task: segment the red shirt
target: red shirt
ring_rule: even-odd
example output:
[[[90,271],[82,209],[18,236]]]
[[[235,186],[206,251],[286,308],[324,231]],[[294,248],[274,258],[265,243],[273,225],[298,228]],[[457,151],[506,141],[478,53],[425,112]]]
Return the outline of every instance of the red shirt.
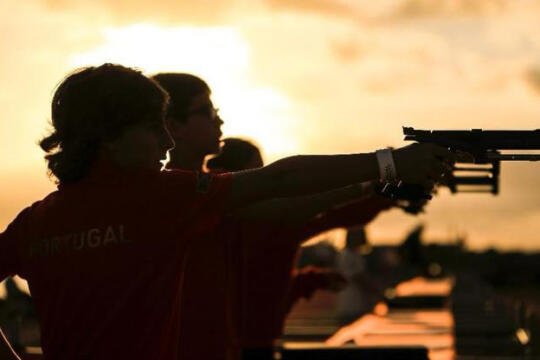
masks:
[[[103,166],[78,183],[61,187],[42,200],[23,210],[0,236],[0,278],[17,273],[28,280],[38,313],[42,332],[42,347],[46,359],[178,359],[184,344],[181,338],[184,310],[181,306],[185,296],[184,273],[187,263],[187,249],[194,243],[216,241],[215,231],[220,220],[231,177],[226,175],[198,178],[195,173],[176,171],[161,173],[125,174]]]
[[[281,334],[282,322],[286,315],[289,287],[300,240],[306,239],[297,233],[299,228],[269,223],[243,223],[241,227],[241,236],[242,250],[239,271],[240,286],[238,290],[240,298],[239,325],[239,339],[241,347],[248,348],[262,348],[272,346],[275,339]]]
[[[340,207],[328,212],[301,226],[284,226],[277,224],[243,224],[243,242],[242,282],[240,291],[242,295],[242,308],[240,324],[240,342],[243,347],[252,348],[271,347],[273,343],[281,334],[288,311],[294,302],[305,295],[308,284],[297,283],[293,273],[298,247],[303,241],[322,232],[339,227],[349,227],[369,223],[380,211],[390,207],[391,203],[374,198],[359,201]]]
[[[217,226],[213,240],[193,242],[187,251],[184,284],[185,295],[181,304],[184,314],[181,320],[182,355],[181,359],[197,360],[226,359],[237,359],[239,352],[237,337],[236,313],[237,297],[235,292],[238,287],[237,282],[237,257],[239,238],[237,234],[238,228],[237,222],[231,218],[227,218]]]

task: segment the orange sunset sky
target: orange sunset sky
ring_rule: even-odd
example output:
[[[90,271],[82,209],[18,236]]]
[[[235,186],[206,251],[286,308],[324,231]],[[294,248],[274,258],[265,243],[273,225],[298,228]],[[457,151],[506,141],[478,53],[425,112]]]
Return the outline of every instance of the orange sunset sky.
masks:
[[[111,61],[139,68],[150,74],[160,71],[193,72],[209,81],[214,99],[225,121],[224,136],[245,136],[262,146],[266,162],[297,153],[325,154],[370,151],[384,146],[403,146],[401,125],[435,129],[540,129],[540,0],[150,0],[0,0],[0,186],[0,230],[23,208],[54,189],[54,184],[47,178],[43,156],[36,143],[46,133],[50,99],[57,83],[73,68]],[[396,209],[381,216],[367,228],[373,243],[396,242],[416,223],[425,222],[427,239],[444,240],[465,234],[469,248],[540,250],[540,163],[505,163],[501,173],[501,196],[450,194],[443,190],[428,207],[425,215],[413,218]],[[338,240],[343,233],[332,234]]]

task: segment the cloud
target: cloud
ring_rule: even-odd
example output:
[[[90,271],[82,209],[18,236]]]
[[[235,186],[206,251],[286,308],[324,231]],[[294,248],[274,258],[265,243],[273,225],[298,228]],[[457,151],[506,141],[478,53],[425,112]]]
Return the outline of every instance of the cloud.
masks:
[[[503,11],[509,5],[508,1],[502,0],[417,0],[404,0],[400,2],[393,13],[393,17],[404,18],[430,17],[437,16],[460,16],[467,15],[471,16],[478,15],[483,15]]]
[[[338,39],[330,42],[330,50],[337,60],[343,63],[349,63],[354,62],[361,58],[365,50],[362,43],[356,40],[352,39]]]
[[[475,16],[501,12],[511,5],[513,0],[385,0],[357,2],[333,0],[265,0],[266,5],[272,10],[311,13],[327,16],[337,16],[345,20],[353,20],[373,23],[379,21],[397,20],[410,18],[435,17]]]
[[[230,12],[239,7],[245,5],[245,0],[199,0],[195,1],[189,0],[157,0],[150,3],[146,0],[97,0],[93,1],[81,0],[42,0],[43,4],[51,10],[64,11],[84,11],[90,14],[99,14],[102,18],[105,13],[118,22],[125,23],[153,21],[164,23],[178,23],[194,25],[202,25],[219,23],[226,20]]]
[[[270,9],[279,11],[286,10],[311,13],[326,15],[332,15],[342,17],[348,17],[354,13],[354,8],[339,1],[331,0],[266,0],[266,4]]]
[[[36,3],[11,0],[2,0],[0,7],[6,7],[9,11],[0,10],[0,14],[5,15],[0,22],[0,102],[2,106],[2,113],[0,117],[0,162],[4,171],[14,169],[25,169],[43,164],[42,154],[35,142],[45,134],[50,110],[50,99],[54,88],[70,68],[66,68],[66,58],[72,53],[81,52],[84,48],[94,46],[101,41],[99,34],[91,29],[92,19],[85,26],[81,26],[81,19],[87,20],[84,16],[76,16],[72,14],[45,11]]]
[[[525,78],[526,80],[535,91],[540,95],[540,66],[536,66],[528,69],[525,74]]]
[[[360,23],[376,24],[409,19],[445,17],[479,16],[503,13],[513,9],[524,9],[528,6],[532,11],[540,6],[538,1],[526,4],[512,0],[387,0],[365,1],[329,0],[168,0],[154,0],[149,4],[147,0],[36,0],[51,10],[62,11],[73,10],[78,11],[82,10],[93,16],[104,17],[109,16],[120,22],[135,22],[156,21],[169,24],[219,24],[233,19],[236,15],[250,13],[250,9],[274,12],[287,12],[303,14],[312,14]]]

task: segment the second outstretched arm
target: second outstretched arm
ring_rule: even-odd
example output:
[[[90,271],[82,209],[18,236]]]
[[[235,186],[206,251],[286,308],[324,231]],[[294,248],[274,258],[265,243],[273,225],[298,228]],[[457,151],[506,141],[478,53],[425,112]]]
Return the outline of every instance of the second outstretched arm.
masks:
[[[374,152],[365,154],[335,155],[313,155],[295,156],[282,159],[262,168],[234,173],[232,186],[227,205],[228,210],[233,211],[260,201],[269,199],[300,196],[323,192],[357,183],[379,179],[379,167]],[[446,170],[446,162],[451,161],[453,155],[446,149],[428,144],[415,144],[393,151],[393,156],[398,177],[402,180],[414,184],[420,184],[430,188],[433,182],[438,180]]]

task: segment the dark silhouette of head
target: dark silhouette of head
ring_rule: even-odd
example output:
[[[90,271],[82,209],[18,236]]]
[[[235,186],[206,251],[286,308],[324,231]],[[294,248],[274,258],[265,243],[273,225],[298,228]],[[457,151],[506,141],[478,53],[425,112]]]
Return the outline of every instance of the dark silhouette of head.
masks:
[[[118,140],[130,129],[136,126],[144,126],[146,130],[159,133],[161,146],[172,147],[170,139],[164,133],[163,121],[169,96],[156,82],[143,75],[140,71],[113,64],[104,64],[97,67],[88,67],[80,69],[65,78],[55,91],[51,107],[51,123],[53,128],[51,134],[40,141],[41,148],[47,153],[45,157],[48,163],[49,172],[61,183],[70,183],[78,181],[86,175],[99,157],[103,155],[106,145]],[[149,156],[136,149],[125,148],[123,153],[144,156]]]
[[[188,151],[202,157],[219,152],[222,120],[218,114],[210,98],[211,90],[207,83],[195,75],[184,73],[158,73],[151,78],[156,81],[167,91],[170,97],[170,101],[167,113],[167,126],[178,147],[178,151]]]
[[[207,161],[207,168],[211,170],[228,171],[232,172],[262,167],[263,163],[261,155],[258,147],[249,141],[238,138],[228,138],[223,140],[223,144],[220,153],[215,157]]]

